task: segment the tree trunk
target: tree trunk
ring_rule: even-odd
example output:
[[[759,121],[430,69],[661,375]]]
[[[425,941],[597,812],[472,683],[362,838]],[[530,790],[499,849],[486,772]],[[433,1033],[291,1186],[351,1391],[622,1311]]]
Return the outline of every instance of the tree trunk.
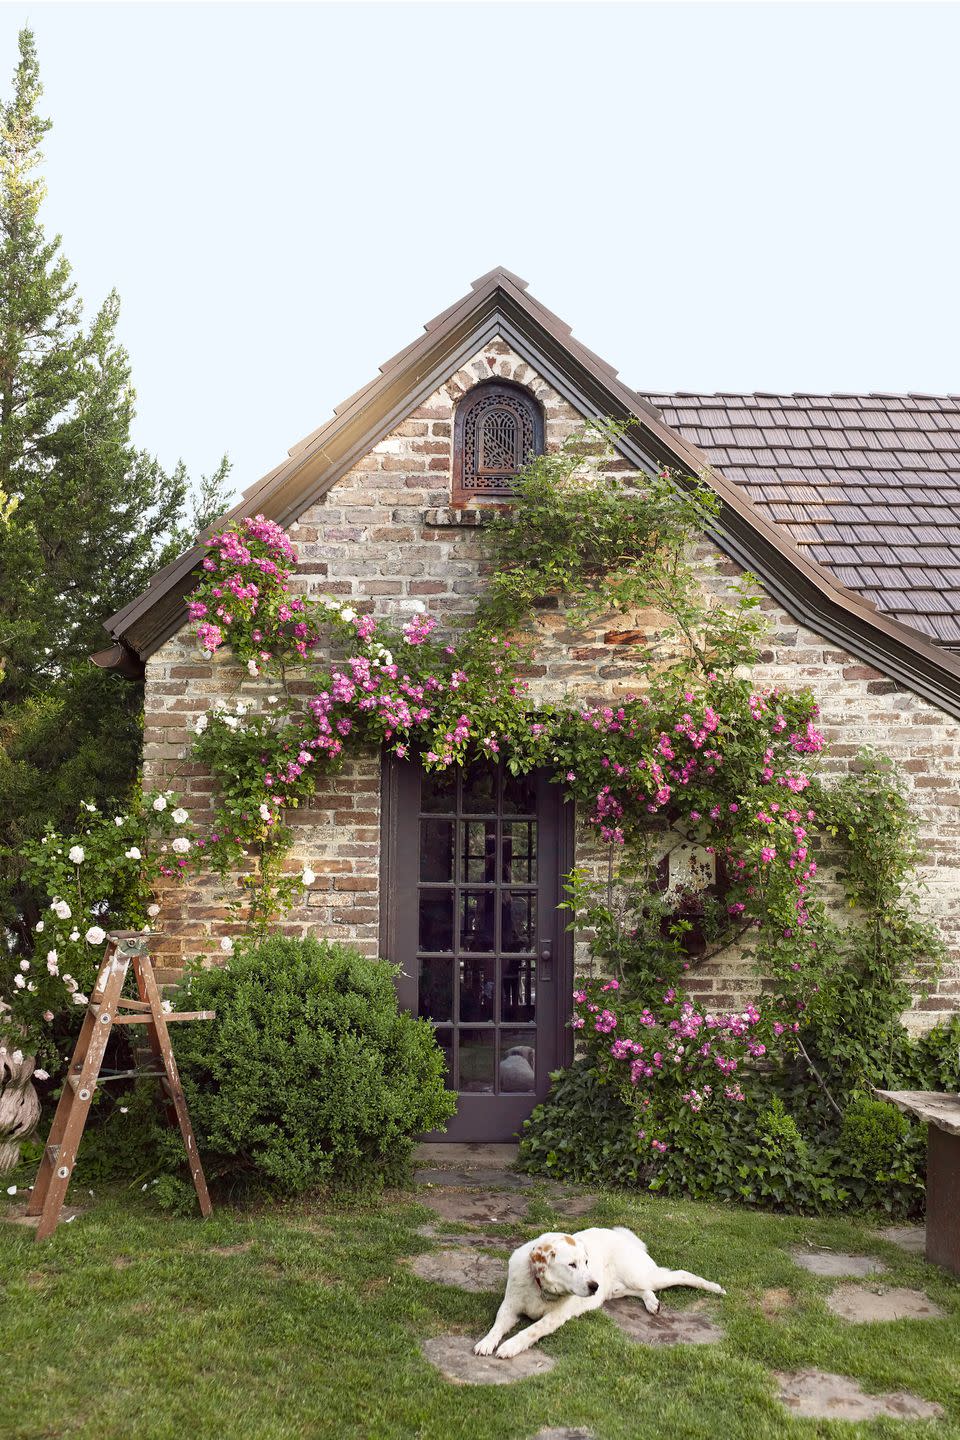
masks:
[[[31,1079],[37,1058],[0,1045],[0,1176],[10,1171],[18,1164],[22,1142],[32,1134],[38,1122],[41,1110],[40,1101]]]

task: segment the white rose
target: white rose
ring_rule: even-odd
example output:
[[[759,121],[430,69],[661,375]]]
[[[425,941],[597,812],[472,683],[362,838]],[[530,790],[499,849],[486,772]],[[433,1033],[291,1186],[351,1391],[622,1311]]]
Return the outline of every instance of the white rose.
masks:
[[[229,730],[234,731],[238,728],[239,722],[237,718],[231,715],[226,714],[222,716],[223,722]]]
[[[18,1187],[15,1184],[7,1187],[6,1194],[13,1196],[17,1194]]]
[[[417,600],[410,604],[409,608],[413,613],[420,614],[425,613],[426,608],[425,602]]]
[[[86,996],[79,992],[73,994],[72,998],[74,1005],[86,1005],[88,1002]]]
[[[248,707],[246,703],[242,701],[238,701],[236,708],[236,714],[243,717],[246,713]]]
[[[194,733],[200,735],[204,733],[208,725],[208,718],[205,714],[199,717],[194,727]]]
[[[313,884],[316,878],[315,874],[309,866],[305,866],[301,876],[302,881],[305,886],[309,886]]]
[[[19,967],[21,971],[25,972],[30,969],[31,962],[27,959],[24,959],[20,961]]]
[[[58,897],[53,902],[50,907],[60,920],[66,920],[72,918],[72,912],[68,903]]]
[[[136,861],[141,859],[142,857],[141,853],[138,847],[132,845],[125,853],[125,858]]]
[[[160,912],[160,906],[155,903],[148,906],[147,913],[151,918],[155,918]]]
[[[118,816],[114,820],[115,826],[120,827],[124,822],[124,817]]]
[[[68,857],[71,862],[78,865],[84,861],[85,857],[85,852],[82,846],[74,845],[68,853]]]
[[[356,613],[352,608],[347,607],[340,610],[340,618],[347,623],[352,622],[356,617]]]
[[[172,818],[175,824],[180,825],[187,823],[189,816],[188,812],[183,807],[179,807],[172,812]]]
[[[157,812],[163,812],[167,807],[167,800],[161,795],[154,800],[152,806],[153,810]]]
[[[22,974],[16,973],[14,976],[14,984],[16,988],[21,989],[25,988],[25,981]]]
[[[232,939],[228,937],[223,937],[220,941],[220,949],[225,953],[229,954],[233,952],[234,946]]]
[[[85,937],[86,941],[91,944],[96,945],[102,944],[106,937],[106,933],[101,927],[94,925],[87,930]]]
[[[247,663],[247,669],[249,674],[254,677],[258,676],[259,670],[255,660],[251,658]]]
[[[55,976],[59,973],[58,966],[58,956],[56,950],[51,950],[47,956],[46,962],[48,971],[51,976]]]
[[[77,929],[73,929],[70,934],[69,939],[73,942],[77,942],[80,938],[80,934]]]
[[[190,840],[185,837],[177,837],[172,842],[171,847],[174,852],[178,854],[186,854],[190,848]]]
[[[42,1069],[37,1068],[33,1073],[33,1078],[44,1081],[49,1079],[49,1073]]]
[[[270,820],[271,816],[271,812],[269,806],[263,802],[259,808],[259,814],[264,821]]]
[[[35,929],[35,933],[42,933],[44,929],[44,923],[42,920],[37,922]]]

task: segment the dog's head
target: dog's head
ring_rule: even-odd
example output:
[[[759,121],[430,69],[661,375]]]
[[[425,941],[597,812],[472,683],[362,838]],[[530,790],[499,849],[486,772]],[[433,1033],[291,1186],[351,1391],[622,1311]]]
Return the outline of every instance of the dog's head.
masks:
[[[532,1273],[540,1288],[546,1294],[553,1295],[572,1294],[583,1297],[593,1295],[599,1287],[589,1270],[588,1257],[584,1246],[570,1234],[548,1233],[540,1237],[534,1244],[530,1257]]]

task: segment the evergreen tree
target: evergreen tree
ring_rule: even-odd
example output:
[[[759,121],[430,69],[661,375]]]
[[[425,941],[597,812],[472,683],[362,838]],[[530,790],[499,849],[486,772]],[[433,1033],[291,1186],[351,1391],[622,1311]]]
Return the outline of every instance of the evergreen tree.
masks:
[[[25,938],[34,904],[17,890],[16,849],[23,836],[72,821],[81,800],[120,801],[135,779],[139,756],[140,688],[93,669],[86,658],[106,643],[101,622],[142,590],[152,572],[183,549],[201,527],[225,508],[228,462],[202,481],[188,524],[190,488],[183,464],[167,475],[156,459],[133,446],[130,436],[135,400],[128,357],[116,338],[120,301],[112,292],[87,327],[59,236],[47,239],[40,217],[46,187],[38,172],[49,121],[37,113],[42,92],[33,34],[22,30],[11,100],[0,106],[0,918]]]

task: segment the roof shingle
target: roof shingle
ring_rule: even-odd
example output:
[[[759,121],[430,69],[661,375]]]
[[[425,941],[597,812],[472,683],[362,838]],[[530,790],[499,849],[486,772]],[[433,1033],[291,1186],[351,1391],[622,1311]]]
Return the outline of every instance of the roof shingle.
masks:
[[[960,649],[960,396],[894,395],[642,394],[641,398],[661,409],[664,422],[694,444],[809,556],[834,572],[841,583],[875,602],[880,610],[921,631],[939,644]]]

